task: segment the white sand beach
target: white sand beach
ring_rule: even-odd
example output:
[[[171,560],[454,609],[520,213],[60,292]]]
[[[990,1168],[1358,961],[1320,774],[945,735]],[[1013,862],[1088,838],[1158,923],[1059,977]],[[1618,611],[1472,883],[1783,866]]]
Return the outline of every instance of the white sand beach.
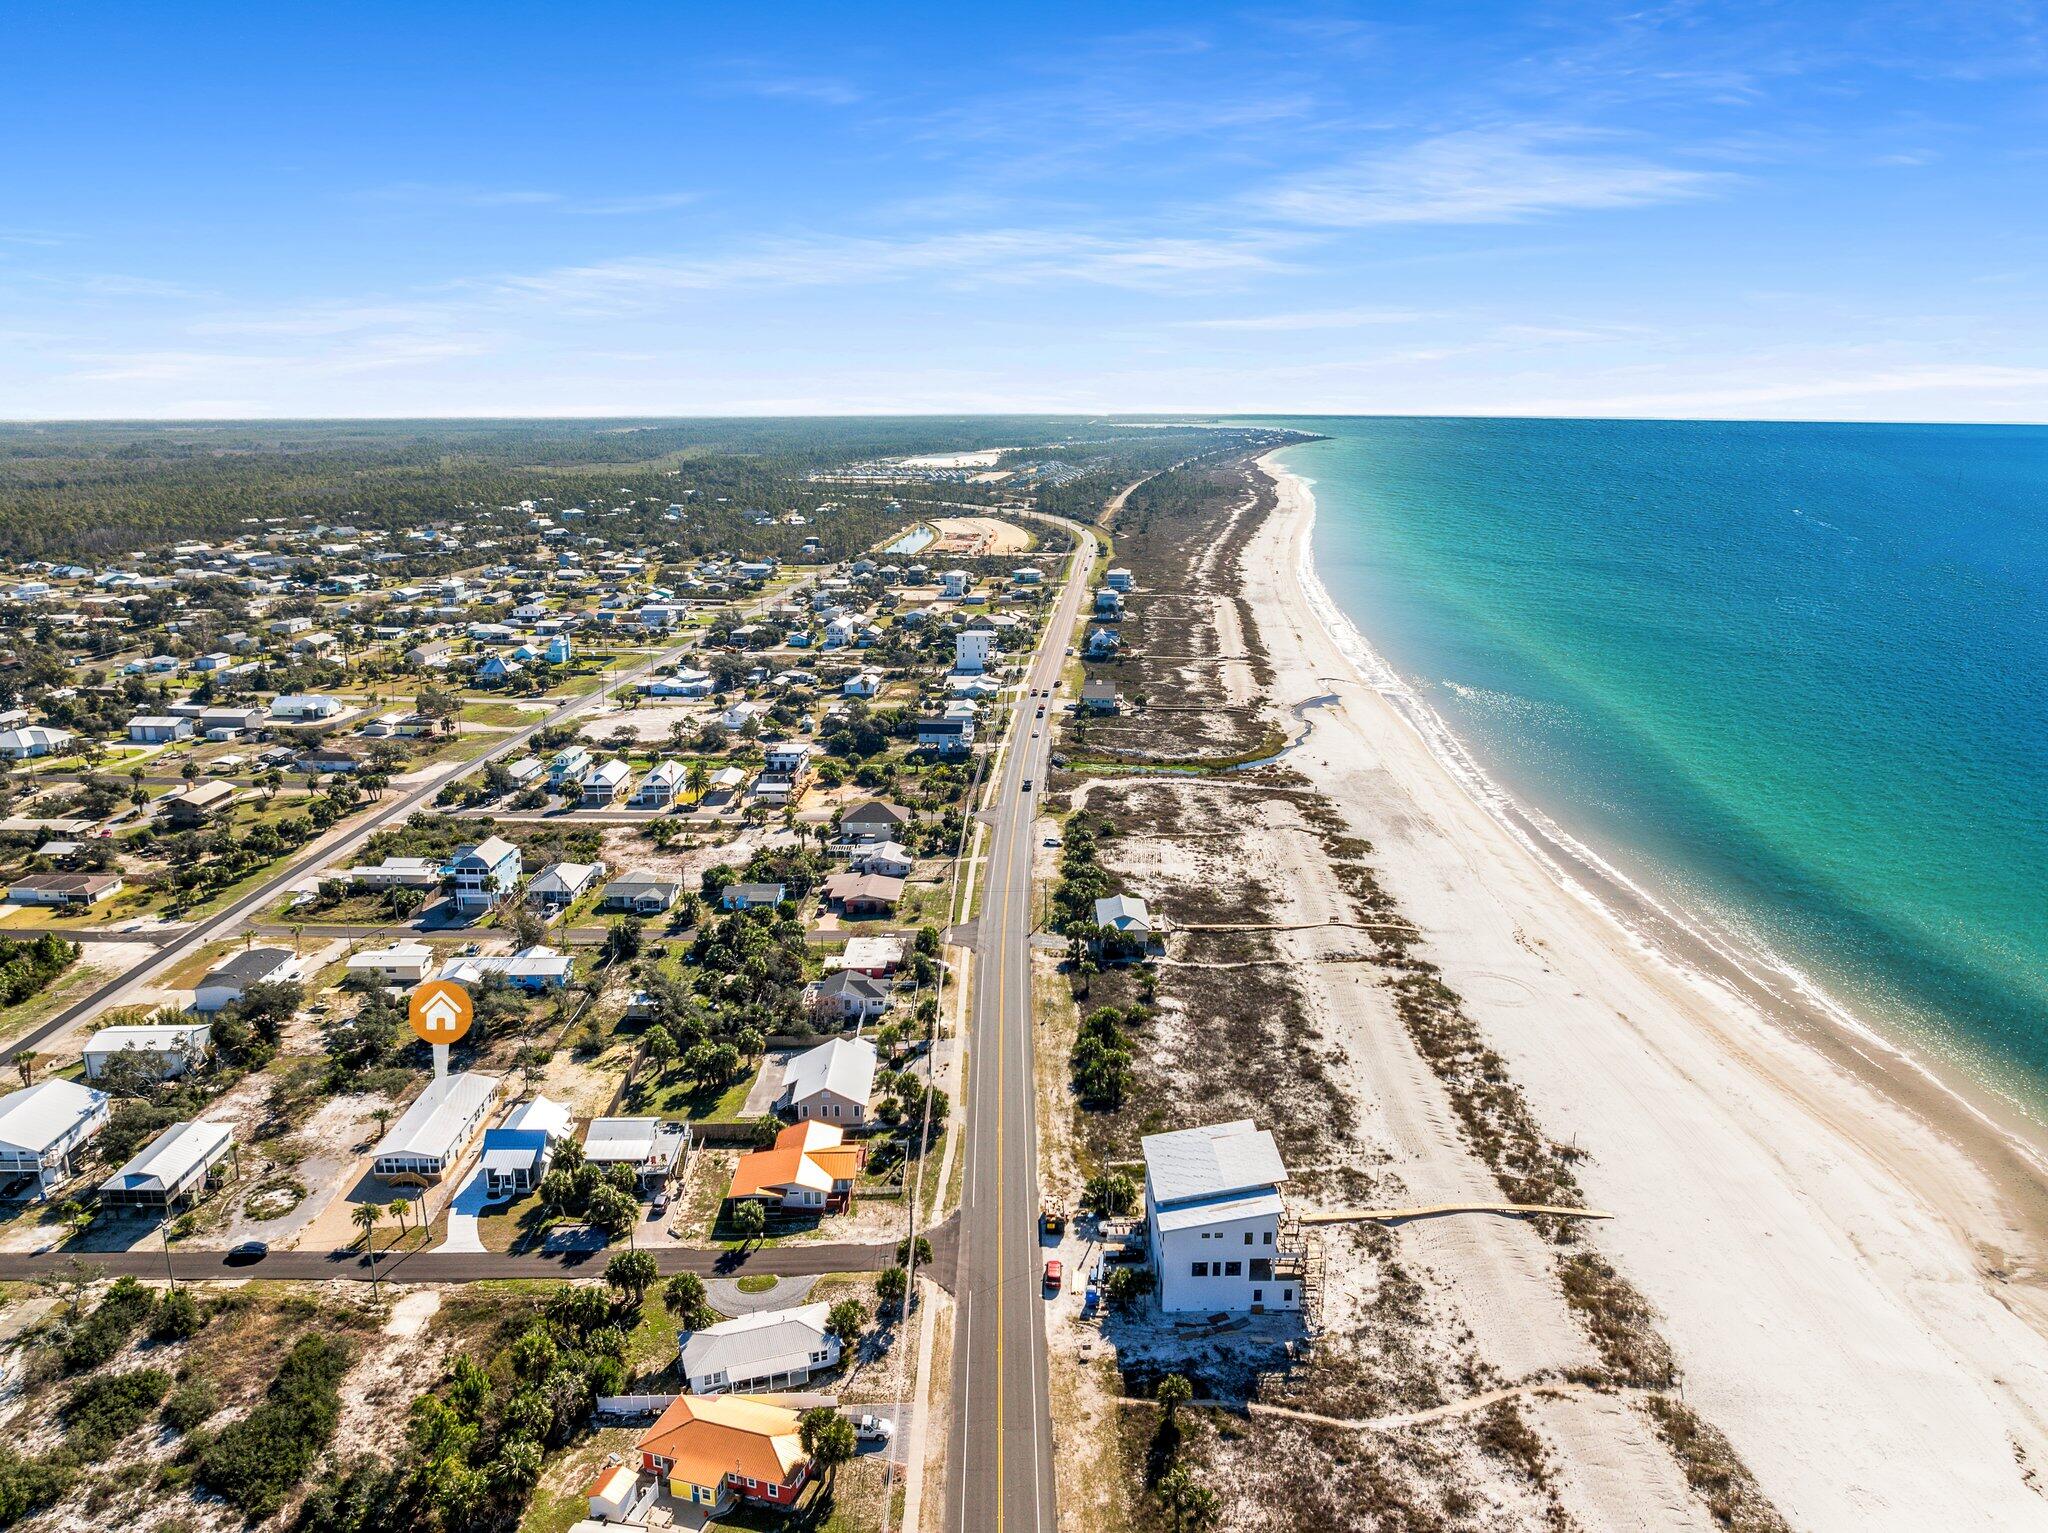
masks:
[[[1334,693],[1289,763],[1330,795],[1364,839],[1389,893],[1428,935],[1427,951],[1522,1086],[1548,1134],[1585,1154],[1577,1169],[1590,1203],[1616,1214],[1592,1239],[1654,1305],[1683,1367],[1686,1400],[1726,1434],[1789,1521],[1804,1530],[2048,1529],[2048,1386],[2048,1304],[2041,1233],[2048,1192],[2037,1150],[1885,1048],[1812,1012],[1763,1003],[1710,961],[1660,943],[1487,804],[1417,725],[1412,704],[1329,604],[1307,561],[1314,505],[1307,485],[1266,459],[1281,499],[1243,557],[1245,592],[1274,667],[1273,699],[1282,708]],[[1389,1109],[1379,1127],[1398,1138],[1414,1112]],[[1458,1253],[1447,1245],[1430,1258],[1456,1281]],[[1427,1174],[1427,1151],[1419,1145],[1406,1175]],[[1642,1510],[1615,1525],[1665,1526]]]

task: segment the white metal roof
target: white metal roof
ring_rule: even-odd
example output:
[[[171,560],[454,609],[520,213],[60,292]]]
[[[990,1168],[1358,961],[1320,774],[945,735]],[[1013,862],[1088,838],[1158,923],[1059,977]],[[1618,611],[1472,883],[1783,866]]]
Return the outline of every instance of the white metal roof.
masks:
[[[585,1152],[587,1159],[605,1161],[643,1161],[653,1154],[660,1121],[654,1117],[593,1118],[586,1135]]]
[[[0,1145],[33,1153],[44,1152],[74,1130],[80,1122],[101,1109],[108,1099],[106,1094],[63,1079],[51,1078],[0,1097]]]
[[[82,1052],[88,1054],[114,1053],[129,1049],[155,1053],[185,1050],[191,1047],[195,1033],[201,1043],[210,1037],[210,1024],[151,1024],[117,1026],[101,1029],[88,1039]]]
[[[1284,1214],[1284,1205],[1278,1193],[1270,1191],[1249,1196],[1203,1199],[1155,1208],[1154,1218],[1159,1230],[1170,1231],[1192,1227],[1217,1225],[1239,1220],[1269,1215],[1278,1218]]]
[[[1287,1180],[1287,1172],[1271,1135],[1248,1119],[1143,1137],[1142,1144],[1148,1184],[1157,1207],[1200,1199],[1218,1199],[1228,1195],[1271,1191]]]
[[[552,1138],[566,1137],[571,1125],[571,1117],[567,1108],[543,1096],[537,1096],[519,1105],[509,1116],[503,1127],[510,1130],[542,1131]]]
[[[433,1080],[377,1144],[373,1153],[377,1157],[404,1155],[446,1159],[457,1150],[459,1135],[479,1107],[489,1102],[499,1090],[498,1078],[475,1073],[458,1073]]]
[[[232,1125],[226,1121],[205,1120],[173,1124],[162,1132],[101,1186],[103,1191],[156,1191],[168,1194],[180,1188],[194,1172],[213,1164],[233,1141]]]
[[[855,1102],[866,1103],[871,1093],[877,1066],[877,1050],[870,1040],[835,1038],[790,1060],[785,1073],[785,1095],[791,1103],[800,1102],[825,1089]]]
[[[1133,927],[1150,928],[1149,910],[1144,899],[1135,896],[1117,895],[1096,899],[1094,907],[1095,925],[1129,929]]]
[[[681,1347],[682,1372],[689,1378],[720,1373],[745,1379],[811,1368],[811,1354],[824,1348],[830,1305],[822,1302],[782,1310],[766,1311],[729,1320],[690,1334]]]

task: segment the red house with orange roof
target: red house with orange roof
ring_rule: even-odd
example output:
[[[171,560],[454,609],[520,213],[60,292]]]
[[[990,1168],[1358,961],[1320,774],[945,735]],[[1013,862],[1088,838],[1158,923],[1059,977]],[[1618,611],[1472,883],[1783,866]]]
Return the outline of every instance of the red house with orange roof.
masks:
[[[740,1498],[781,1507],[793,1506],[807,1479],[811,1467],[802,1447],[798,1412],[751,1396],[683,1396],[677,1398],[638,1442],[642,1470],[660,1476],[674,1499],[722,1515]]]

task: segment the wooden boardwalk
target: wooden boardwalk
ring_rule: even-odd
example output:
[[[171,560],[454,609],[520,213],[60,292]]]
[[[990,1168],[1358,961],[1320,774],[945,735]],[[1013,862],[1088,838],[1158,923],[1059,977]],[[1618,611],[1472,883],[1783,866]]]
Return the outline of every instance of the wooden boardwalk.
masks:
[[[1365,1222],[1396,1223],[1461,1214],[1487,1214],[1503,1216],[1523,1216],[1546,1215],[1566,1218],[1603,1220],[1614,1217],[1611,1213],[1579,1207],[1542,1204],[1522,1204],[1503,1202],[1454,1202],[1385,1208],[1359,1208],[1301,1213],[1298,1220],[1305,1227]]]

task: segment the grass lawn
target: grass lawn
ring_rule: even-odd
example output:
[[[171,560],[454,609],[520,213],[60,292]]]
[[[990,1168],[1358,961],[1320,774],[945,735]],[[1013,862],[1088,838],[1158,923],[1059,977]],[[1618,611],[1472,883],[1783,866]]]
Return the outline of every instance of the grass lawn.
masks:
[[[530,1194],[508,1203],[492,1203],[478,1219],[478,1236],[488,1251],[511,1252],[536,1246],[559,1220],[544,1211],[537,1195]]]
[[[722,1088],[700,1086],[686,1077],[677,1074],[655,1085],[645,1073],[636,1080],[630,1099],[632,1113],[653,1114],[666,1118],[683,1117],[695,1121],[737,1122],[741,1120],[742,1110],[756,1072],[747,1072],[731,1085]]]
[[[764,1293],[774,1288],[780,1280],[774,1276],[766,1274],[746,1274],[737,1279],[737,1286],[740,1292],[750,1294]]]

